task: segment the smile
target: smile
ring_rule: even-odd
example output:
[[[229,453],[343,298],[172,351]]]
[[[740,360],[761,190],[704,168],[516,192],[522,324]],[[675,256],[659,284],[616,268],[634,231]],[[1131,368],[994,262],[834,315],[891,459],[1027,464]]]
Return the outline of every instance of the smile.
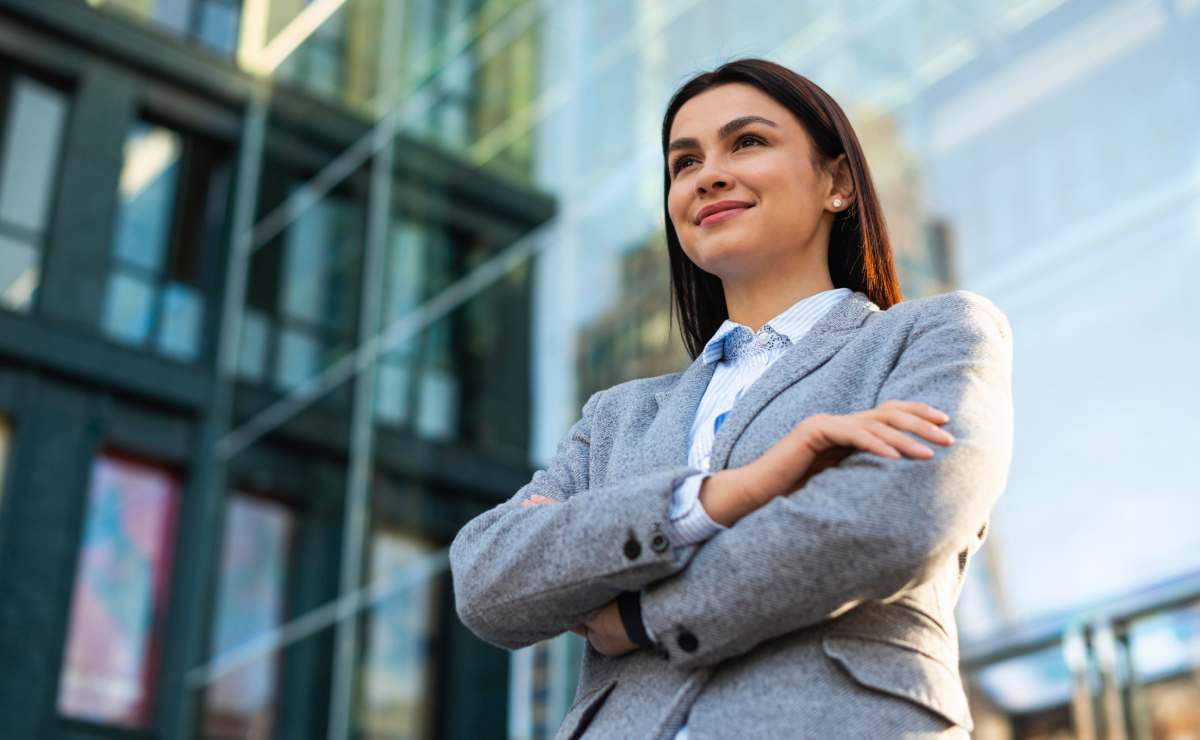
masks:
[[[723,210],[712,214],[700,221],[699,226],[704,227],[711,226],[731,219],[750,209],[752,206],[736,208]]]

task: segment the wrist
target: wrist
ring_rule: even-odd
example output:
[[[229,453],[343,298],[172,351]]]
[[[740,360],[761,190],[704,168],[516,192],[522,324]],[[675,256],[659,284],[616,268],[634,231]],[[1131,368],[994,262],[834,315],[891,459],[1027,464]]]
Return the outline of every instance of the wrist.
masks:
[[[754,471],[747,466],[742,468],[726,469],[713,474],[703,480],[699,495],[699,502],[711,520],[722,526],[729,527],[744,516],[760,507],[766,500],[760,487],[756,485]]]
[[[796,488],[799,481],[813,464],[817,456],[806,423],[803,421],[747,467],[753,467],[764,504],[774,497],[788,494]]]

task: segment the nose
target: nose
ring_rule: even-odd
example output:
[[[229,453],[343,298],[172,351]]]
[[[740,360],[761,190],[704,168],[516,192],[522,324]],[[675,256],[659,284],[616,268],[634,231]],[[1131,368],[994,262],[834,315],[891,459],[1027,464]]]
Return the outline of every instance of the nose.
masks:
[[[701,194],[705,194],[712,190],[718,190],[729,189],[733,183],[733,177],[728,173],[720,170],[714,165],[710,165],[706,163],[696,179],[697,192]]]

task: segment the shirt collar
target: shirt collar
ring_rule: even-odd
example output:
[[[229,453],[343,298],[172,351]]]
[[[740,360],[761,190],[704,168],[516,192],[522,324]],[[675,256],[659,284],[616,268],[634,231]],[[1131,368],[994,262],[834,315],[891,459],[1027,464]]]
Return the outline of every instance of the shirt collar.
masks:
[[[794,344],[833,306],[852,293],[851,289],[842,287],[823,291],[798,301],[765,324],[777,333],[782,335]],[[725,357],[725,340],[730,333],[741,327],[750,330],[742,324],[726,319],[706,344],[702,353],[702,361],[706,364],[717,362]]]

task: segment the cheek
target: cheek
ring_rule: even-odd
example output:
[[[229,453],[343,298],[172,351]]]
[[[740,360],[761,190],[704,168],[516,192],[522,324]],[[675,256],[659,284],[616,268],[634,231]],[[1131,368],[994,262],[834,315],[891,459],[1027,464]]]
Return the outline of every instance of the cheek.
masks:
[[[668,196],[667,204],[668,214],[677,232],[677,233],[686,228],[686,200],[681,196],[677,196],[673,190]]]

